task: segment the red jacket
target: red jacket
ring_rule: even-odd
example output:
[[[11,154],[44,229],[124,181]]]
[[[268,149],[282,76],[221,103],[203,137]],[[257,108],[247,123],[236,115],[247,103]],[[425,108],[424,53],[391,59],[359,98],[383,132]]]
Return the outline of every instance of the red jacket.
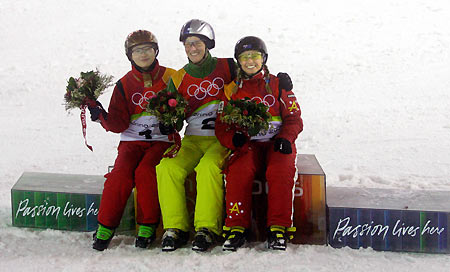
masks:
[[[303,124],[300,107],[293,92],[279,89],[279,79],[275,76],[271,74],[269,84],[273,94],[268,93],[265,87],[265,82],[262,71],[260,74],[254,76],[247,80],[245,78],[235,94],[232,93],[236,83],[232,82],[225,87],[225,93],[228,99],[241,99],[247,97],[269,106],[269,112],[272,116],[271,121],[272,128],[265,134],[259,134],[251,138],[251,140],[258,141],[263,141],[272,140],[275,138],[286,138],[289,142],[294,143],[298,135],[303,129]],[[226,147],[230,149],[236,149],[232,142],[232,139],[236,131],[241,129],[221,122],[219,117],[216,121],[216,135],[220,142]]]
[[[160,133],[156,117],[149,114],[144,110],[147,104],[146,99],[167,87],[167,83],[175,70],[161,66],[155,59],[155,67],[149,72],[143,73],[139,71],[133,66],[131,70],[116,83],[110,102],[106,119],[101,118],[101,124],[106,130],[121,134],[121,141],[148,141],[159,140],[168,141],[166,136]]]
[[[185,131],[185,135],[214,136],[214,126],[218,107],[220,102],[224,100],[224,86],[232,81],[235,77],[231,72],[235,70],[234,63],[231,59],[219,58],[213,58],[208,54],[208,62],[211,72],[200,76],[188,73],[195,65],[190,63],[175,73],[169,83],[169,90],[177,91],[185,97],[189,104],[189,111],[186,116],[187,126]],[[202,72],[208,71],[205,68]],[[201,68],[196,68],[200,70]]]

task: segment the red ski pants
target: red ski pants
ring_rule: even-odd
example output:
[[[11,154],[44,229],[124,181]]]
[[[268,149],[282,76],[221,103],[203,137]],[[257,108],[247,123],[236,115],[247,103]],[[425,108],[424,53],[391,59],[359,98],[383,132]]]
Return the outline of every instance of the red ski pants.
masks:
[[[160,161],[164,153],[173,143],[158,141],[147,142],[141,141],[121,141],[118,147],[118,155],[115,161],[113,170],[109,173],[105,175],[106,179],[100,204],[98,218],[98,222],[105,226],[112,228],[118,227],[125,207],[133,188],[136,187],[137,193],[137,203],[136,220],[138,224],[151,224],[158,223],[160,219],[160,210],[158,198],[157,187],[156,172],[155,167]]]
[[[251,141],[248,151],[238,153],[232,160],[225,172],[226,188],[226,207],[227,217],[225,221],[226,227],[238,226],[250,228],[251,222],[252,198],[252,188],[255,177],[265,175],[268,187],[267,206],[267,226],[277,225],[287,227],[292,227],[293,205],[293,194],[296,171],[296,148],[293,144],[291,154],[284,154],[274,151],[273,141],[265,142],[257,142]]]

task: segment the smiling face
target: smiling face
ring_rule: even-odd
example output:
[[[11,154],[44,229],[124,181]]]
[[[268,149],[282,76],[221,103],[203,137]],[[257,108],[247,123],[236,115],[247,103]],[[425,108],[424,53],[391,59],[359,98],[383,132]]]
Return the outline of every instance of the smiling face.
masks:
[[[206,53],[206,46],[204,42],[199,38],[195,36],[190,36],[184,41],[185,51],[190,61],[195,64],[201,62],[203,59]]]
[[[248,75],[253,75],[260,71],[262,67],[263,63],[263,58],[261,52],[254,50],[248,50],[239,55],[238,60],[241,67],[244,72]]]
[[[153,46],[148,44],[142,44],[144,45],[140,45],[133,47],[131,56],[136,65],[145,70],[146,69],[150,67],[154,61],[156,56],[155,54],[156,54],[155,50]]]

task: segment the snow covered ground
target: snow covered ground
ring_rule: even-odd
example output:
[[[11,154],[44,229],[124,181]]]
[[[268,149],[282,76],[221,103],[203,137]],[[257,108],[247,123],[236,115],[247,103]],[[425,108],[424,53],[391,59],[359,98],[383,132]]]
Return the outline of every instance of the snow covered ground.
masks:
[[[290,245],[287,252],[268,252],[260,243],[231,254],[223,253],[219,247],[206,254],[197,254],[186,248],[166,255],[157,247],[144,251],[135,250],[132,237],[118,236],[109,250],[101,253],[92,251],[90,234],[49,230],[34,230],[11,227],[10,190],[23,171],[96,174],[103,174],[115,159],[118,136],[103,131],[98,124],[88,122],[88,141],[94,148],[93,154],[84,146],[78,112],[68,115],[62,106],[67,78],[96,67],[118,79],[129,70],[130,65],[124,54],[123,43],[127,33],[137,29],[149,29],[158,36],[160,47],[159,61],[163,65],[179,69],[187,60],[177,37],[182,24],[193,17],[208,21],[215,29],[217,46],[211,54],[221,57],[232,56],[235,42],[245,35],[255,35],[265,40],[269,51],[268,68],[275,74],[280,71],[288,72],[294,81],[296,95],[302,106],[305,127],[297,142],[299,152],[316,154],[326,173],[328,185],[337,186],[437,190],[450,190],[450,3],[446,0],[362,0],[208,1],[139,1],[110,1],[2,0],[0,4],[0,139],[0,271],[7,271],[337,271],[450,271],[450,256],[380,252],[370,250],[335,249],[323,246]],[[111,91],[99,99],[107,106]]]

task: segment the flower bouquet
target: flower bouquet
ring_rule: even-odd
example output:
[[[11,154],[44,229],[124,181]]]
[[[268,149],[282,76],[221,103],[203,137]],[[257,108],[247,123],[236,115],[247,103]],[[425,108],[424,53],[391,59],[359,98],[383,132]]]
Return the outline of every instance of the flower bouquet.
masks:
[[[182,129],[184,120],[187,112],[188,112],[188,102],[180,93],[171,91],[164,89],[149,98],[147,102],[146,111],[153,115],[165,126],[174,128],[175,132],[168,135],[169,139],[175,142],[174,146],[163,157],[175,157],[181,146],[181,138],[178,132]]]
[[[98,70],[96,71],[81,72],[79,78],[70,77],[66,89],[66,93],[64,96],[65,106],[66,110],[70,110],[74,108],[82,108],[88,106],[89,102],[97,100],[100,95],[104,93],[105,89],[113,85],[112,82],[113,76],[103,75]]]
[[[268,107],[262,103],[259,103],[247,97],[243,99],[234,100],[230,100],[227,105],[223,108],[222,113],[220,116],[222,122],[227,124],[234,125],[240,128],[245,130],[249,136],[254,136],[258,134],[261,130],[268,130],[269,126],[269,121],[271,117],[270,113],[268,113]]]
[[[67,111],[77,108],[81,109],[81,115],[80,115],[82,126],[82,130],[86,145],[91,151],[93,150],[91,146],[87,144],[86,137],[86,107],[91,106],[96,106],[96,100],[107,88],[113,85],[112,82],[113,77],[111,76],[101,74],[98,70],[95,71],[81,72],[79,78],[70,77],[66,88],[66,92],[64,96],[64,104]]]

